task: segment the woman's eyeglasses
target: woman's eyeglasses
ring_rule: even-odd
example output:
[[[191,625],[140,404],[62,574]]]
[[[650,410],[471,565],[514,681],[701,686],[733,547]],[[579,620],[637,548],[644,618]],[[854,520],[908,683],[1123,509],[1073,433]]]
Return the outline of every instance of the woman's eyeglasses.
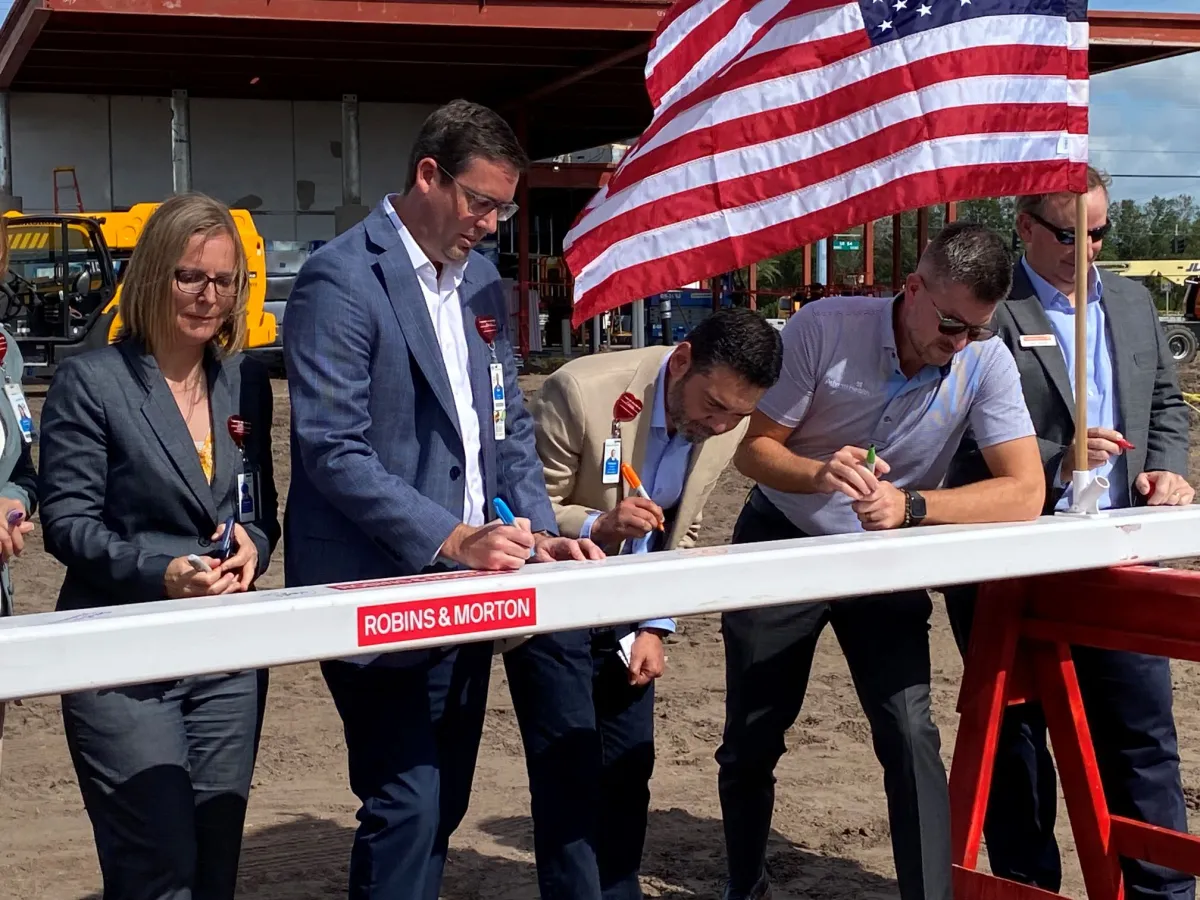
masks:
[[[213,284],[215,291],[218,296],[226,298],[236,295],[241,285],[239,279],[233,274],[223,273],[216,276],[209,276],[203,271],[192,269],[177,269],[175,273],[176,284],[181,291],[188,294],[197,295],[203,294],[209,283]]]
[[[1075,228],[1062,228],[1051,223],[1036,213],[1027,213],[1032,219],[1052,233],[1060,244],[1072,247],[1075,243]],[[1088,229],[1087,235],[1092,242],[1099,242],[1108,234],[1112,226],[1111,221],[1092,229]]]

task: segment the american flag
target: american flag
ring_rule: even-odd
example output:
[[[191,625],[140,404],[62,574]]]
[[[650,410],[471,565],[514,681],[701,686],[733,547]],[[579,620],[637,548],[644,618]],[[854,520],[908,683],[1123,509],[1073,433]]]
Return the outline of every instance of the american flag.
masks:
[[[645,81],[654,111],[650,125],[564,238],[566,262],[575,280],[575,324],[618,305],[746,266],[854,226],[909,209],[968,198],[1086,189],[1088,74],[1086,0],[676,0],[650,44]]]

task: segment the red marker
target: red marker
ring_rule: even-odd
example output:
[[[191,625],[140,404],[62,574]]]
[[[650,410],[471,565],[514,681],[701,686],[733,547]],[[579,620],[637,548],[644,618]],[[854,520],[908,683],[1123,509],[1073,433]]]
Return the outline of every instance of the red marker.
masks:
[[[614,405],[613,412],[613,419],[617,422],[628,422],[637,417],[643,409],[643,404],[639,399],[629,392],[625,392],[620,395]]]
[[[498,320],[493,316],[477,316],[475,322],[477,330],[482,339],[489,345],[493,344],[499,329]]]
[[[250,423],[241,417],[236,415],[228,418],[227,423],[228,431],[232,439],[239,449],[243,449],[244,441],[246,437],[251,431]]]
[[[1129,450],[1136,449],[1134,445],[1125,439],[1122,438],[1116,441],[1117,446],[1124,450]]]

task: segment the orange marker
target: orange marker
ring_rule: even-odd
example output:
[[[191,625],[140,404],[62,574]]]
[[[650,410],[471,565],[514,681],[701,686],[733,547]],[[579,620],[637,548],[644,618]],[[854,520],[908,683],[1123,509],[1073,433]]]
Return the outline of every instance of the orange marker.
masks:
[[[642,484],[638,476],[631,466],[623,462],[621,465],[621,472],[634,494],[644,499],[651,500],[650,496]],[[660,522],[658,526],[658,530],[665,531],[665,523]]]

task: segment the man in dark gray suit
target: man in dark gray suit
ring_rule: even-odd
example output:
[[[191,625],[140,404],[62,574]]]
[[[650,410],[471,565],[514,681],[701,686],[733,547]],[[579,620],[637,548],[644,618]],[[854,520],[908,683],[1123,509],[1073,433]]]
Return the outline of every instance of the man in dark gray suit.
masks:
[[[510,129],[492,110],[456,100],[431,114],[416,137],[404,194],[388,196],[368,218],[315,253],[300,272],[289,300],[285,352],[292,406],[292,479],[285,522],[287,582],[302,585],[407,575],[443,568],[516,570],[527,561],[602,556],[593,545],[558,537],[507,331],[508,305],[496,268],[471,248],[515,212],[514,191],[527,160]],[[323,663],[322,670],[344,724],[351,787],[362,803],[350,867],[350,900],[437,900],[448,840],[466,811],[484,715],[492,652],[491,641],[425,651],[398,652]],[[520,519],[513,527],[493,521],[492,498],[502,498]]]
[[[1104,475],[1111,485],[1100,500],[1100,508],[1189,504],[1195,492],[1186,482],[1189,418],[1153,302],[1143,286],[1092,266],[1086,300],[1089,374],[1087,452],[1092,475]],[[1046,515],[1069,507],[1076,435],[1074,423],[1075,195],[1065,193],[1018,198],[1017,228],[1027,251],[1015,267],[1013,294],[997,310],[994,325],[1014,355],[1038,439],[1046,476]],[[1186,832],[1187,814],[1180,778],[1169,660],[1140,654],[1075,646],[1072,651],[1108,802],[1112,813]],[[1046,745],[1046,725],[1039,704],[1010,707],[1003,724],[985,830],[992,871],[1003,877],[1058,892],[1062,868],[1054,835],[1057,795],[1053,762]],[[1127,897],[1189,899],[1196,893],[1193,877],[1139,861],[1123,860]],[[1108,231],[1108,177],[1090,168],[1088,187],[1088,259],[1093,262]],[[976,590],[971,587],[948,590],[947,603],[960,649],[967,649]],[[952,485],[982,478],[979,454],[965,441],[948,478]]]

